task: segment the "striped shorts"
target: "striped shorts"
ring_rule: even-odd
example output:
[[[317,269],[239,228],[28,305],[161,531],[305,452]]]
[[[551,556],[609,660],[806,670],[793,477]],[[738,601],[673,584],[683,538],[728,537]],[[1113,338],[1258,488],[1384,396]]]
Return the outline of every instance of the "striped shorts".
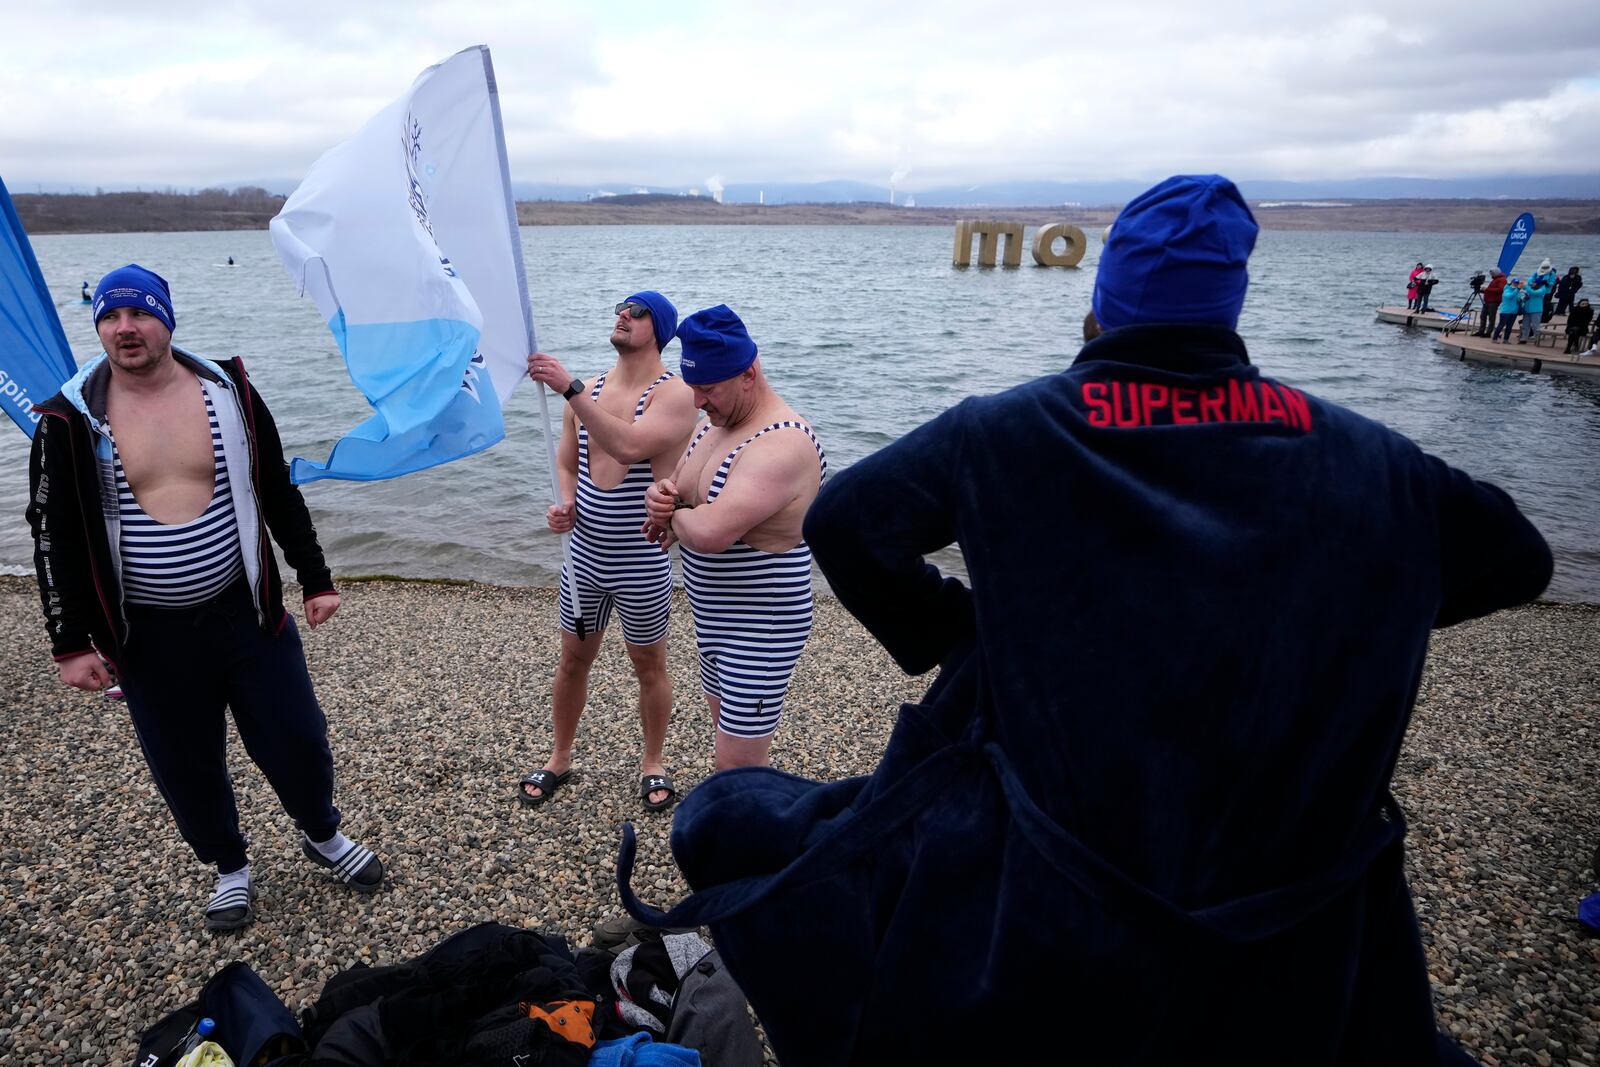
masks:
[[[804,542],[783,553],[766,553],[739,541],[722,553],[706,555],[680,548],[684,579],[694,618],[703,691],[720,701],[718,727],[733,736],[756,738],[769,736],[777,730],[790,677],[809,636],[813,615],[810,548]]]

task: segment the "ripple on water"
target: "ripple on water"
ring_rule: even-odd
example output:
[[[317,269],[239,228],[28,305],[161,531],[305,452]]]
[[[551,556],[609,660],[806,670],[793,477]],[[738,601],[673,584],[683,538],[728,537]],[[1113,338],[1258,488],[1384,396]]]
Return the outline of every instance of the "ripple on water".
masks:
[[[642,227],[528,227],[522,236],[539,344],[585,378],[612,364],[608,336],[615,301],[640,288],[659,288],[684,312],[726,302],[745,319],[775,386],[817,427],[836,466],[849,465],[970,394],[995,391],[1069,365],[1078,349],[1100,246],[1096,235],[1080,270],[952,268],[946,227]],[[1600,382],[1556,378],[1455,360],[1440,352],[1432,332],[1374,322],[1372,308],[1396,300],[1409,266],[1426,254],[1448,286],[1459,284],[1498,252],[1498,236],[1265,232],[1259,238],[1240,327],[1253,361],[1269,374],[1386,423],[1452,463],[1509,490],[1554,545],[1558,563],[1552,598],[1600,601],[1600,572],[1591,546],[1600,527]],[[336,437],[371,413],[348,382],[324,323],[283,274],[265,232],[46,236],[34,241],[41,265],[63,305],[63,323],[80,358],[99,350],[86,314],[77,313],[77,283],[130,260],[153,266],[172,281],[182,343],[204,353],[243,356],[277,416],[289,453],[323,458]],[[337,571],[548,583],[559,565],[559,541],[543,527],[551,492],[537,402],[526,383],[507,408],[508,440],[471,459],[387,484],[316,483],[305,490]],[[32,574],[30,537],[20,517],[26,497],[26,440],[0,434],[0,514],[0,566]],[[1540,234],[1526,255],[1579,263],[1600,262],[1600,238]],[[231,271],[210,268],[230,254],[240,265]],[[959,567],[959,554],[948,552],[940,565]]]

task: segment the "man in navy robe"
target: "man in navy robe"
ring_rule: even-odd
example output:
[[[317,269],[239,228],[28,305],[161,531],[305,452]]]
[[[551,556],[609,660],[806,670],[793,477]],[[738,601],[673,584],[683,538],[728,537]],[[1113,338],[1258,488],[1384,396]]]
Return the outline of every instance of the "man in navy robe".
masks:
[[[905,706],[878,769],[868,778],[820,785],[764,769],[719,773],[686,798],[673,828],[673,853],[696,895],[663,916],[627,892],[632,840],[625,836],[620,877],[630,911],[656,921],[705,922],[784,1064],[883,1063],[1041,1052],[1062,1063],[1415,1064],[1469,1062],[1436,1029],[1424,956],[1403,869],[1404,822],[1389,783],[1420,682],[1431,630],[1526,601],[1543,591],[1553,567],[1547,544],[1505,493],[1452,468],[1376,422],[1260,374],[1236,331],[1257,225],[1233,183],[1216,175],[1172,177],[1133,200],[1115,222],[1098,268],[1092,311],[1103,330],[1066,370],[992,396],[971,398],[837,476],[811,507],[804,533],[837,596],[910,674],[940,670],[922,703]],[[925,557],[959,544],[969,581],[943,576]]]

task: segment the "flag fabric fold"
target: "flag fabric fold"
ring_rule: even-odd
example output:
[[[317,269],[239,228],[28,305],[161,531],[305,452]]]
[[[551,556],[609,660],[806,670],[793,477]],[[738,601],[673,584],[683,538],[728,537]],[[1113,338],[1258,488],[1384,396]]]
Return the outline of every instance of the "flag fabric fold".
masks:
[[[337,442],[324,463],[294,458],[290,476],[297,485],[323,478],[373,480],[400,476],[483,450],[505,437],[502,408],[525,374],[526,354],[536,348],[493,69],[487,46],[468,48],[420,74],[406,95],[375,116],[350,140],[321,156],[269,226],[274,245],[292,280],[315,300],[345,360],[349,375],[374,412]]]
[[[31,437],[40,418],[33,413],[33,405],[52,397],[77,369],[53,300],[4,182],[0,179],[0,407],[24,433]]]
[[[1535,220],[1531,213],[1523,212],[1513,223],[1509,230],[1497,264],[1498,269],[1509,276],[1516,263],[1535,231]]]

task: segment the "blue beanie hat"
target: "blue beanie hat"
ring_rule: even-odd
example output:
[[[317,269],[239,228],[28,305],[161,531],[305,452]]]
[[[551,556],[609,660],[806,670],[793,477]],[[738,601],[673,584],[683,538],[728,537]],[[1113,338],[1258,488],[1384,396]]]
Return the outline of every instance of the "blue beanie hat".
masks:
[[[1200,323],[1235,328],[1249,282],[1246,265],[1258,232],[1257,224],[1234,183],[1219,175],[1177,176],[1163,181],[1127,204],[1113,224],[1099,263],[1092,304],[1096,317],[1105,329],[1145,323]]]
[[[677,311],[673,304],[658,291],[639,291],[626,298],[627,302],[639,303],[649,309],[658,352],[663,351],[676,334],[678,322]]]
[[[93,320],[96,324],[106,311],[124,307],[135,307],[146,311],[160,319],[171,334],[175,329],[175,319],[172,311],[169,287],[162,277],[136,264],[130,264],[107,273],[100,281],[95,291],[92,304]]]
[[[757,348],[739,317],[725,305],[718,305],[694,313],[684,320],[677,332],[682,348],[680,367],[682,379],[690,385],[712,384],[730,379],[740,374],[753,363],[757,356]]]

